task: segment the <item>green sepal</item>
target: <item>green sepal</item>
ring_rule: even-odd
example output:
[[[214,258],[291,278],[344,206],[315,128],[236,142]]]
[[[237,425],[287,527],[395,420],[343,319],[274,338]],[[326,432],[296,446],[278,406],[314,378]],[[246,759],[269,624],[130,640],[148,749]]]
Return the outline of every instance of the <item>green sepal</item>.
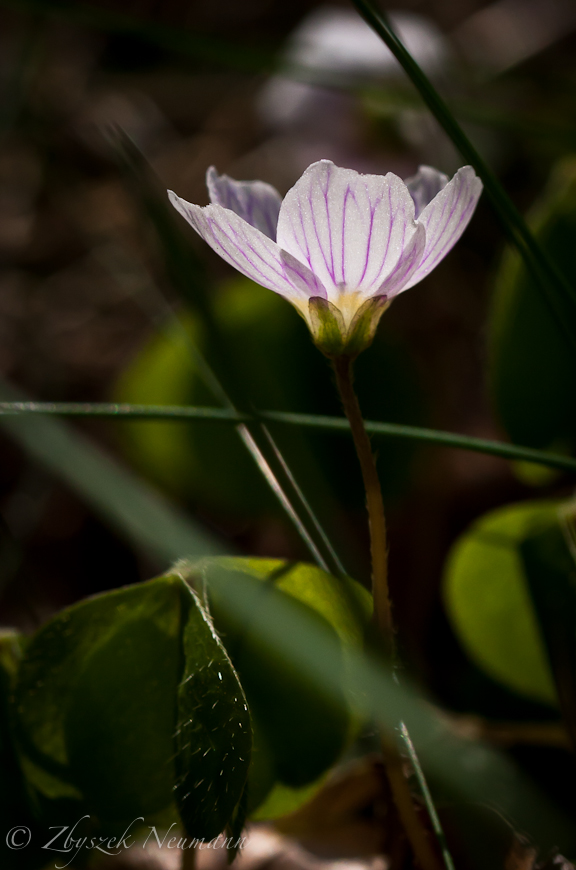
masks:
[[[377,296],[366,300],[356,313],[349,328],[346,340],[345,353],[349,356],[355,357],[361,352],[369,347],[373,342],[380,319],[392,302],[384,296]]]
[[[390,304],[390,300],[383,296],[377,296],[368,299],[360,306],[347,329],[341,312],[333,303],[321,297],[312,297],[309,301],[309,323],[314,342],[321,352],[330,358],[338,357],[343,355],[354,358],[372,344],[380,318]]]
[[[341,313],[332,303],[321,297],[312,297],[309,301],[310,326],[313,339],[317,347],[328,357],[340,356],[343,352],[344,348],[345,325]]]

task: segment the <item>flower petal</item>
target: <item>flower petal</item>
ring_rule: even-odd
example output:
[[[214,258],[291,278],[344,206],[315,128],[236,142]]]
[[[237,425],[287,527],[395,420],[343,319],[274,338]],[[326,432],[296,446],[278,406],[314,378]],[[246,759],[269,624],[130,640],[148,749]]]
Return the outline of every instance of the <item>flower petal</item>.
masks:
[[[272,240],[276,241],[276,232],[279,212],[282,200],[280,195],[274,187],[262,181],[237,181],[226,175],[219,175],[213,166],[207,170],[206,180],[211,202],[222,206],[233,211],[252,226],[258,229]]]
[[[309,270],[289,254],[281,250],[277,244],[232,211],[217,204],[202,207],[187,202],[169,190],[169,198],[174,206],[208,244],[228,263],[255,282],[287,298],[301,311],[307,311],[308,301],[311,296],[326,297],[326,290]]]
[[[380,287],[377,295],[383,295],[390,300],[411,285],[410,281],[420,265],[426,246],[426,232],[422,224],[418,224],[416,231],[402,253],[394,268]]]
[[[403,181],[391,173],[385,176],[365,175],[337,167],[331,161],[323,160],[310,166],[284,199],[279,214],[277,239],[280,246],[309,267],[326,288],[330,300],[337,305],[339,294],[359,291],[362,299],[369,297],[379,289],[387,275],[393,270],[416,231],[413,201]]]
[[[424,209],[441,190],[448,184],[449,180],[448,176],[432,167],[424,165],[420,165],[415,175],[405,180],[405,183],[411,195],[415,205],[416,215],[417,219]]]
[[[411,287],[423,279],[446,255],[460,238],[471,218],[483,188],[482,183],[470,165],[459,169],[455,175],[424,209],[418,218],[418,222],[424,226],[426,231],[426,246],[421,262],[404,289]]]

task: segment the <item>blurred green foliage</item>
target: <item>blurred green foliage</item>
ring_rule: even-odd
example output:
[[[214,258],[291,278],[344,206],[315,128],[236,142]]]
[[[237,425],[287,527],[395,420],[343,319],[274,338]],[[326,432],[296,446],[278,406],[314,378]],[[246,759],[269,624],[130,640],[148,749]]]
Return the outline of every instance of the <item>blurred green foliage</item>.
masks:
[[[535,528],[550,527],[556,523],[557,501],[534,501],[507,506],[490,512],[479,519],[454,544],[446,563],[444,577],[444,600],[451,623],[465,650],[475,663],[493,678],[519,694],[550,705],[557,705],[555,688],[542,636],[526,580],[521,553],[522,543]]]
[[[521,550],[523,565],[545,643],[565,724],[569,731],[573,746],[576,745],[576,539],[573,503],[558,512],[555,524],[531,532],[522,543]]]
[[[518,253],[508,248],[497,276],[489,328],[489,378],[496,411],[512,440],[529,446],[554,449],[572,453],[576,445],[576,356],[567,346],[557,324],[543,301],[536,282]],[[531,212],[530,223],[538,241],[570,282],[576,286],[576,259],[574,255],[574,240],[576,236],[576,159],[570,158],[558,165],[554,171],[547,190]],[[568,307],[566,313],[567,323],[573,321]]]
[[[256,408],[342,415],[328,363],[313,345],[303,322],[282,298],[246,279],[237,277],[220,287],[214,298],[214,315],[236,366],[236,378],[249,385],[250,397]],[[205,423],[198,425],[148,423],[123,426],[128,454],[141,471],[182,498],[200,502],[231,513],[254,516],[276,509],[266,486],[256,476],[252,462],[229,425]],[[178,326],[151,339],[121,377],[114,394],[119,402],[194,405],[211,405],[215,402],[201,379]],[[421,424],[423,415],[422,399],[413,368],[405,351],[383,333],[357,362],[356,385],[366,416],[393,422]],[[293,471],[311,493],[326,486],[326,478],[341,501],[360,507],[363,501],[355,455],[334,437],[275,428],[274,435]],[[390,441],[378,464],[386,496],[396,496],[408,483],[413,446],[404,441]],[[202,351],[204,339],[202,325],[194,314],[181,315],[181,326]]]

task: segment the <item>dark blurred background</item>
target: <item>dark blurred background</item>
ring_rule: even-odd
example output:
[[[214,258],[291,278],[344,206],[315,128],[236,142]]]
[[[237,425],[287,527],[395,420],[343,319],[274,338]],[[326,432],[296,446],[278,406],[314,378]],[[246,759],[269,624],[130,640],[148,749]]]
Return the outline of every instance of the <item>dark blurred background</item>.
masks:
[[[120,125],[149,160],[161,183],[192,202],[207,203],[204,175],[210,164],[236,178],[262,178],[285,192],[311,162],[324,157],[360,171],[411,175],[422,162],[452,173],[461,161],[421,104],[391,56],[346,3],[215,0],[53,3],[0,1],[0,374],[36,399],[58,401],[128,401],[208,404],[182,351],[173,349],[178,328],[194,336],[199,327],[165,274],[158,244],[110,145],[110,128]],[[523,212],[539,198],[554,165],[576,148],[576,11],[572,2],[448,0],[397,2],[388,10],[395,27],[441,91]],[[382,440],[375,443],[388,504],[392,585],[401,642],[413,670],[449,705],[504,717],[542,713],[481,677],[464,657],[443,616],[439,589],[444,561],[452,541],[477,515],[509,501],[569,493],[570,478],[513,468],[507,462],[484,455]],[[375,346],[358,362],[357,385],[367,418],[424,425],[488,438],[507,438],[491,403],[487,382],[487,317],[505,238],[484,199],[462,241],[429,278],[396,301],[384,318]],[[0,439],[1,622],[30,630],[59,608],[87,595],[152,576],[159,566],[131,546],[67,488],[2,435]],[[93,421],[76,424],[243,553],[309,558],[231,434],[193,425]],[[181,225],[215,282],[214,307],[257,405],[296,411],[340,413],[326,362],[311,345],[303,324],[285,302],[237,277]],[[367,581],[367,535],[359,478],[349,440],[339,435],[316,435],[294,450],[294,462],[354,575]],[[288,452],[294,433],[277,433]]]

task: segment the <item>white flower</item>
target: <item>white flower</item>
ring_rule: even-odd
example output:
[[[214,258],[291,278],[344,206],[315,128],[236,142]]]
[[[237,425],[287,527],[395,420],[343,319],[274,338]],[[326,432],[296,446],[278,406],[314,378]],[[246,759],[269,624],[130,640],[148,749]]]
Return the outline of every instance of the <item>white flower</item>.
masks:
[[[371,343],[379,318],[395,296],[422,280],[453,247],[471,219],[483,186],[470,165],[459,169],[452,179],[430,167],[421,166],[417,174],[405,182],[390,172],[386,176],[364,175],[323,160],[311,165],[283,199],[273,187],[260,181],[238,182],[209,168],[206,179],[212,204],[202,207],[187,202],[169,191],[171,202],[201,236],[225,260],[249,278],[288,299],[305,319],[317,345],[327,356],[356,355]]]

